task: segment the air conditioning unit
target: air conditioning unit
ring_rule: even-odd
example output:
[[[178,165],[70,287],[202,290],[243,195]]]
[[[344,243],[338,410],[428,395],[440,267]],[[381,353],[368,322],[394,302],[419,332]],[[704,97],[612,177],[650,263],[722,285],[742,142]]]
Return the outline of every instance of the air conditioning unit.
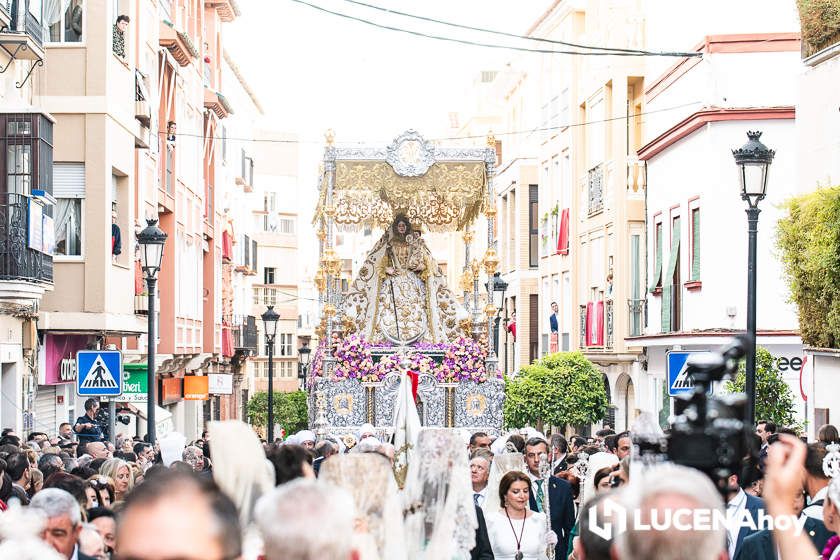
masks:
[[[144,100],[135,100],[135,118],[146,126],[148,127],[151,119],[151,115],[149,107],[148,101]]]

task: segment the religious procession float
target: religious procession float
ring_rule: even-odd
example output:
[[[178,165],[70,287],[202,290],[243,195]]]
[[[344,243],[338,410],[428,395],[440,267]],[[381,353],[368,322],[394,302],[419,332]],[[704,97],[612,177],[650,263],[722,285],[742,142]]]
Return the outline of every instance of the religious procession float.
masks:
[[[413,420],[426,427],[449,427],[500,434],[505,389],[493,347],[492,322],[496,310],[479,285],[493,291],[493,275],[499,263],[495,250],[493,225],[495,213],[493,179],[496,156],[494,138],[488,137],[486,147],[439,147],[410,129],[387,146],[336,147],[333,134],[328,131],[314,222],[319,240],[320,266],[316,274],[321,320],[317,330],[320,342],[313,355],[308,381],[310,422],[319,434],[355,433],[364,424],[372,424],[383,438],[398,437]],[[455,296],[423,237],[428,232],[460,232],[465,246],[460,302]],[[384,229],[347,288],[341,292],[341,261],[335,250],[335,233],[367,229]],[[487,235],[486,253],[472,256],[472,243],[480,235]],[[487,231],[476,231],[476,222],[483,214],[487,219]]]

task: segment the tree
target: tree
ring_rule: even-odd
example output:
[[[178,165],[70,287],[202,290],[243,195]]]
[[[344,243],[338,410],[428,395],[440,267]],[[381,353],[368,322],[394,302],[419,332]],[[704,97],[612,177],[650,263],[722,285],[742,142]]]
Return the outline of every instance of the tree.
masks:
[[[787,200],[784,207],[788,215],[779,220],[777,227],[777,243],[784,267],[786,280],[791,293],[791,299],[797,306],[802,340],[805,345],[826,348],[837,348],[840,343],[840,254],[840,186],[819,189]]]
[[[307,394],[303,391],[296,391],[291,393],[284,393],[274,392],[274,422],[282,427],[289,434],[305,429],[308,425],[308,411]],[[247,407],[249,421],[253,426],[267,427],[268,406],[267,402],[268,398],[268,392],[257,392],[248,400]]]
[[[504,422],[507,427],[519,427],[541,423],[559,426],[567,424],[576,425],[594,423],[604,418],[609,404],[601,372],[579,352],[561,352],[546,356],[521,369],[517,377],[506,379],[505,389]]]
[[[769,351],[762,347],[756,347],[756,391],[755,414],[756,419],[769,420],[780,426],[799,427],[794,417],[794,398],[790,388],[784,380],[778,368],[777,363]],[[734,380],[728,381],[725,388],[730,392],[745,392],[746,377],[745,372],[745,364],[742,362]]]

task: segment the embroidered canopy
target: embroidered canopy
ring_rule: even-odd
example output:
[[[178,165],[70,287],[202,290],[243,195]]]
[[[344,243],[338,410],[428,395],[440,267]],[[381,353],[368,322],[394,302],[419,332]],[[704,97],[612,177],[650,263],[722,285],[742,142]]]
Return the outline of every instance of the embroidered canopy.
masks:
[[[398,136],[388,147],[335,147],[329,134],[325,157],[324,173],[319,184],[319,201],[314,219],[329,218],[342,229],[360,229],[364,227],[387,228],[398,214],[405,214],[413,224],[421,224],[429,231],[450,231],[463,229],[488,207],[491,186],[489,179],[496,156],[495,146],[475,148],[442,148],[425,139],[415,131],[410,130]]]

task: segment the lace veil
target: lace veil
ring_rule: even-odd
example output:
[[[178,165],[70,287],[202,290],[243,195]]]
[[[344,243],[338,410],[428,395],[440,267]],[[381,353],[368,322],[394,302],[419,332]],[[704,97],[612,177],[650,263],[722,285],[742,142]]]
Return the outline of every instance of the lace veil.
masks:
[[[404,495],[406,512],[405,524],[408,558],[416,559],[443,560],[470,558],[470,550],[474,547],[477,524],[467,452],[457,431],[443,428],[426,428],[420,432],[417,448],[409,465]]]
[[[485,513],[489,513],[497,511],[502,508],[498,492],[501,479],[507,472],[515,470],[524,472],[524,457],[522,453],[516,452],[507,452],[494,456],[490,471],[486,496],[482,508]]]
[[[405,538],[402,529],[402,506],[390,463],[383,457],[374,453],[354,453],[334,456],[325,461],[320,469],[319,480],[331,483],[348,491],[353,497],[360,523],[375,544],[376,554],[368,556],[384,560],[395,558],[406,558]],[[369,560],[364,555],[362,560]]]

